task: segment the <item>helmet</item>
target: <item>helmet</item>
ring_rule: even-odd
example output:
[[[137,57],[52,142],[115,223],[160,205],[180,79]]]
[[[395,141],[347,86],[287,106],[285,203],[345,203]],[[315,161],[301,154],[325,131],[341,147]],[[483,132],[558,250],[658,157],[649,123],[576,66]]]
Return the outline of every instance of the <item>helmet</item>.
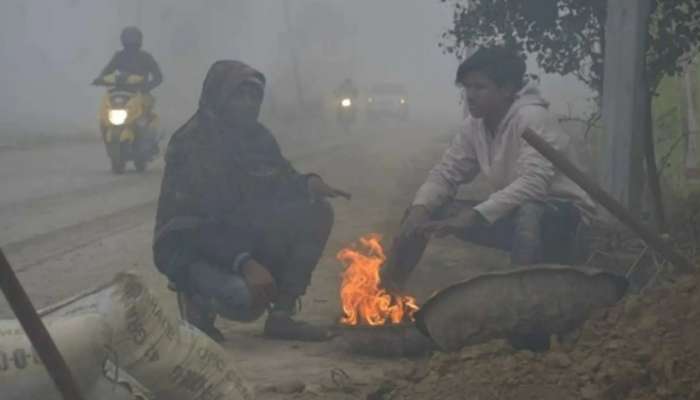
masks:
[[[134,26],[130,26],[123,29],[120,36],[121,42],[124,47],[133,47],[140,48],[142,44],[143,35],[140,29]]]

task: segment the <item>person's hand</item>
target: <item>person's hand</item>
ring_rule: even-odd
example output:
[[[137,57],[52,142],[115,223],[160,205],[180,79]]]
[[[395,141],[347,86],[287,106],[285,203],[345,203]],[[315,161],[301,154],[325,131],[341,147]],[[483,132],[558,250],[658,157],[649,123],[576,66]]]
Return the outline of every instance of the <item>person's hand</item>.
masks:
[[[406,216],[403,221],[400,229],[399,238],[404,239],[413,237],[419,233],[419,228],[430,221],[430,211],[424,206],[418,206],[414,206],[409,209]]]
[[[422,225],[418,228],[418,232],[426,236],[434,236],[440,238],[450,235],[455,235],[465,231],[467,229],[478,225],[484,222],[483,217],[477,212],[472,209],[464,211],[453,217],[438,221],[429,222]]]
[[[253,301],[253,307],[264,306],[276,300],[277,294],[277,290],[274,278],[269,272],[268,269],[253,259],[250,259],[241,266],[240,270],[251,293]]]
[[[308,189],[312,202],[325,198],[333,198],[342,197],[348,200],[352,199],[351,198],[351,194],[342,190],[337,189],[332,187],[323,181],[323,179],[317,176],[312,176],[308,178],[307,185],[308,183]]]

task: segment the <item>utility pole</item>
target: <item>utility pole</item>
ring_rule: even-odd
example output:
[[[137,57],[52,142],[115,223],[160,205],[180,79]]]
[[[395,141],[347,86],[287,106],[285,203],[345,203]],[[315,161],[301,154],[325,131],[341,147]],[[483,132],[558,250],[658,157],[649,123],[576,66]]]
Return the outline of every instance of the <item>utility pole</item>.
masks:
[[[645,113],[649,111],[645,105],[648,94],[644,77],[648,23],[652,0],[613,0],[608,2],[606,29],[606,38],[603,101],[603,120],[606,132],[605,163],[607,167],[603,185],[612,196],[638,216],[641,209],[641,203],[643,183],[643,139],[648,119]]]
[[[135,13],[135,19],[134,19],[136,26],[142,29],[143,29],[143,24],[142,26],[143,21],[144,1],[145,0],[136,0]]]
[[[297,95],[298,109],[303,112],[305,111],[305,105],[302,80],[301,79],[300,68],[298,56],[298,41],[294,34],[291,21],[291,13],[289,7],[289,1],[283,1],[285,22],[287,29],[292,65]]]

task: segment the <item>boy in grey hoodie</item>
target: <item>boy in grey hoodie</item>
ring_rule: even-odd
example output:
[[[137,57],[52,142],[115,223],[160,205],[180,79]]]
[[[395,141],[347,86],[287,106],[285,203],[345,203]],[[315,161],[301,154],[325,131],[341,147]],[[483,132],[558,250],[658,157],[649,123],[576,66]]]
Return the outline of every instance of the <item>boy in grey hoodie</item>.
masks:
[[[510,251],[512,263],[516,265],[543,263],[572,263],[575,251],[576,233],[580,225],[589,221],[595,212],[595,205],[584,191],[567,178],[539,153],[522,139],[521,135],[529,128],[558,150],[564,153],[575,163],[579,163],[570,138],[560,125],[536,87],[524,84],[525,62],[516,53],[501,47],[481,48],[459,66],[456,82],[465,89],[470,116],[466,119],[464,129],[458,134],[418,191],[403,220],[400,233],[394,241],[387,265],[383,268],[382,277],[388,287],[399,288],[419,261],[431,237],[453,235],[465,240]],[[487,200],[478,203],[455,200],[458,187],[473,180],[480,172],[492,187]]]

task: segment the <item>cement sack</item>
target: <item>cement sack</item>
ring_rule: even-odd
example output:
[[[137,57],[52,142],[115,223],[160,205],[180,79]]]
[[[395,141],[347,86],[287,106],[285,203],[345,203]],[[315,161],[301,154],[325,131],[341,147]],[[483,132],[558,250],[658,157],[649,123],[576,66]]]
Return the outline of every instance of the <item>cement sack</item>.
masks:
[[[2,320],[0,324],[0,400],[63,400],[24,331],[16,320]],[[96,315],[84,315],[75,317],[45,320],[47,327],[73,374],[83,393],[92,393],[101,377],[101,370],[106,354],[105,348],[107,329],[103,319]],[[109,397],[89,397],[96,399],[105,399]]]
[[[117,368],[132,377],[147,389],[151,398],[159,400],[254,400],[254,392],[241,377],[225,350],[200,331],[167,312],[139,277],[133,274],[120,274],[111,284],[93,293],[59,307],[54,307],[48,314],[65,316],[96,312],[103,316],[107,324],[109,333],[105,346],[108,350],[108,358]]]

